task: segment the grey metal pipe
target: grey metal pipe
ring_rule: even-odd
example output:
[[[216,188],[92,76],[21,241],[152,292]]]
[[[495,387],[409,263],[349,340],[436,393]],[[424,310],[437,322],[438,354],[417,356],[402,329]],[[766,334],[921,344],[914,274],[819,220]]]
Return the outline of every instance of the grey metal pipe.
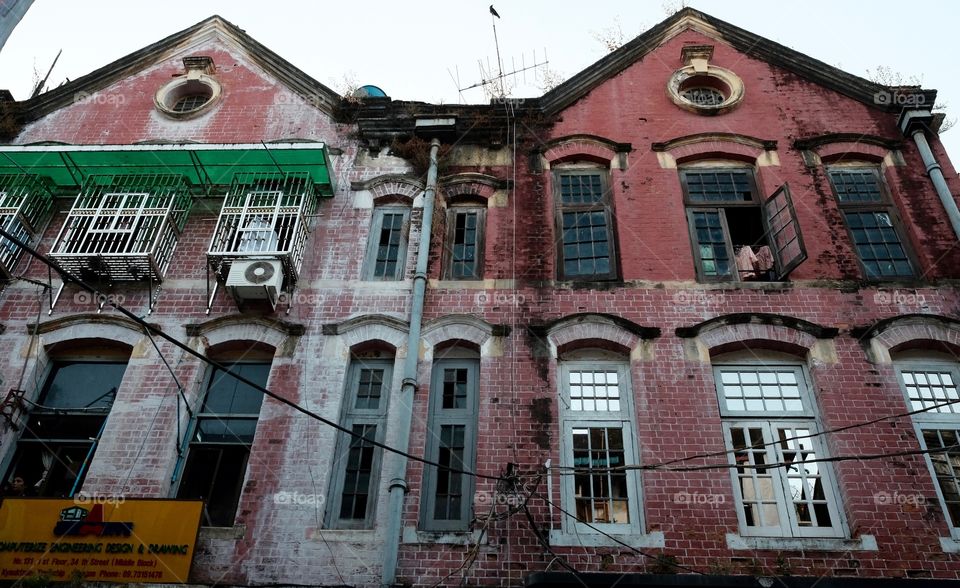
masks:
[[[431,142],[429,166],[423,204],[420,240],[415,270],[406,356],[399,402],[392,402],[399,412],[397,419],[400,434],[395,447],[403,451],[408,449],[414,397],[417,386],[417,374],[420,340],[432,227],[432,219],[437,185],[439,140],[435,139]],[[402,524],[403,501],[407,488],[406,476],[407,458],[396,455],[396,467],[389,487],[388,518],[383,551],[382,586],[391,586],[395,583]]]
[[[960,240],[960,211],[954,198],[950,192],[941,168],[934,155],[928,143],[923,128],[917,128],[912,134],[928,174],[945,209],[956,237]]]

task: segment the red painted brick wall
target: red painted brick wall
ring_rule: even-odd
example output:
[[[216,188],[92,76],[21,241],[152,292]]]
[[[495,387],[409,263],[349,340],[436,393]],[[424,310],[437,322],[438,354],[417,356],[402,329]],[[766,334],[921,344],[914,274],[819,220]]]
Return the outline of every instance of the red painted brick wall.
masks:
[[[522,131],[519,150],[492,164],[474,165],[468,146],[451,151],[449,169],[517,180],[486,213],[484,284],[432,282],[426,297],[425,322],[464,313],[510,329],[483,348],[476,471],[498,476],[510,461],[526,473],[559,459],[558,367],[537,327],[579,313],[608,313],[661,331],[630,364],[639,457],[646,464],[723,449],[721,422],[710,363],[691,359],[690,340],[676,337],[674,330],[730,313],[767,313],[804,319],[840,332],[824,346],[835,348],[835,358],[808,360],[821,426],[831,428],[906,410],[891,365],[872,363],[851,329],[907,313],[960,317],[960,295],[955,288],[960,252],[915,149],[905,140],[902,165],[884,175],[922,266],[917,283],[865,284],[822,167],[806,168],[794,140],[826,133],[860,133],[898,139],[895,117],[827,90],[693,32],[684,32],[564,110],[547,131]],[[321,140],[343,151],[332,159],[339,191],[319,206],[291,312],[271,315],[306,327],[274,360],[270,389],[336,421],[349,356],[341,335],[323,335],[323,327],[358,316],[385,315],[406,321],[421,209],[412,209],[405,282],[373,283],[360,281],[372,209],[351,183],[412,169],[398,157],[369,153],[352,138],[356,128],[338,124],[269,77],[229,43],[217,41],[189,53],[212,55],[225,88],[224,101],[198,119],[172,122],[153,111],[153,91],[181,69],[180,54],[28,126],[16,142],[131,143],[147,140],[253,143],[294,137]],[[925,576],[958,579],[960,564],[939,545],[949,532],[922,456],[837,464],[833,467],[850,536],[874,535],[879,551],[732,551],[724,536],[738,531],[731,478],[726,470],[691,472],[648,471],[641,474],[645,531],[664,533],[664,550],[682,565],[708,573],[791,575]],[[276,504],[277,492],[327,493],[335,436],[329,428],[267,399],[261,414],[234,534],[204,534],[194,565],[194,583],[378,585],[386,516],[385,494],[395,459],[385,456],[374,530],[349,533],[323,529],[323,507]],[[767,195],[783,182],[790,183],[809,256],[787,283],[739,288],[699,286],[695,274],[677,170],[662,168],[650,144],[702,132],[737,133],[776,142],[780,165],[758,169],[760,192]],[[555,138],[585,133],[632,145],[627,168],[610,173],[623,283],[585,285],[556,282],[554,213],[550,173],[531,169],[529,154]],[[154,497],[169,496],[175,458],[175,386],[148,339],[137,345],[84,491]],[[196,202],[149,320],[185,340],[184,326],[240,313],[222,289],[207,316],[205,255],[220,203],[213,198]],[[748,88],[743,103],[730,114],[708,118],[678,109],[665,94],[666,79],[678,68],[683,44],[714,44],[713,63],[736,71]],[[469,585],[519,585],[530,572],[557,569],[521,514],[489,524],[486,540],[466,574]],[[3,382],[16,382],[37,310],[35,287],[21,282],[8,286],[0,298],[0,351],[15,359],[2,368]],[[470,539],[459,535],[459,545],[437,544],[425,535],[425,542],[402,544],[398,576],[412,585],[430,585],[453,572],[448,584],[458,583]],[[906,418],[827,436],[830,455],[916,450],[920,445]],[[652,572],[652,561],[624,547],[554,547],[579,571]],[[409,447],[414,455],[424,452],[431,365],[421,362]],[[168,344],[160,347],[195,403],[205,369]],[[414,529],[419,519],[422,466],[410,463],[403,524]],[[68,286],[48,321],[97,311]],[[445,230],[440,202],[434,224],[429,277],[439,280]],[[144,287],[116,285],[109,291],[131,309],[147,313]],[[560,527],[561,515],[536,496],[528,504],[540,528]],[[42,239],[40,251],[49,251],[70,204],[63,202]],[[924,507],[876,499],[879,494],[927,497]],[[48,274],[40,263],[23,260],[17,270],[40,281]],[[956,194],[960,187],[938,141],[932,143]],[[681,493],[716,497],[713,504],[677,500]],[[751,326],[752,339],[770,336],[768,327]],[[2,447],[11,448],[17,434],[7,428]],[[553,500],[559,501],[559,476],[553,475]],[[491,493],[490,481],[480,481],[477,491]],[[402,400],[394,390],[390,415]],[[389,443],[402,433],[388,427]]]

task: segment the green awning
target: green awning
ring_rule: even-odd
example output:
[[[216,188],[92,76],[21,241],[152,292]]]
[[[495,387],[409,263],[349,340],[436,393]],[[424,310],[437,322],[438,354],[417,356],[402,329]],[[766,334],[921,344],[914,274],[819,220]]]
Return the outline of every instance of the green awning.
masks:
[[[136,174],[173,174],[182,176],[195,186],[229,185],[237,173],[246,174],[308,172],[320,195],[331,198],[335,191],[326,144],[320,143],[273,143],[268,144],[167,144],[145,145],[80,145],[0,146],[0,174],[30,174],[47,177],[58,188],[79,188],[88,177],[95,175]]]

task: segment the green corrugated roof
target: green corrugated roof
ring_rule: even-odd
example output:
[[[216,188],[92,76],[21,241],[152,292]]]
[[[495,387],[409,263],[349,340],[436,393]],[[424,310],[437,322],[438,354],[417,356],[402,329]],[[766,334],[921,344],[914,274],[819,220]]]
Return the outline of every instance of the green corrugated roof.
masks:
[[[327,148],[324,143],[277,143],[265,145],[261,144],[173,145],[89,146],[48,145],[42,146],[0,146],[0,174],[18,174],[25,173],[48,177],[59,188],[78,188],[86,178],[95,175],[136,174],[173,174],[182,176],[195,185],[225,185],[230,183],[236,173],[308,172],[320,194],[327,197],[333,196],[335,189],[330,170]]]

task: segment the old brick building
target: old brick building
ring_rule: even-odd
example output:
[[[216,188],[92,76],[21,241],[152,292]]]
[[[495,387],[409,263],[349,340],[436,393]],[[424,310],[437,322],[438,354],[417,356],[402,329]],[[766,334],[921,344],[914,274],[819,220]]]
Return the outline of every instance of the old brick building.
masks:
[[[960,579],[960,401],[957,174],[938,140],[932,89],[880,87],[692,9],[684,9],[540,98],[461,107],[392,101],[372,88],[343,99],[217,16],[30,101],[4,105],[0,167],[5,228],[96,289],[92,294],[9,243],[0,253],[9,282],[0,297],[4,385],[1,468],[9,486],[19,477],[27,495],[206,499],[189,583],[245,585],[773,585],[921,585]],[[158,335],[160,330],[250,381],[244,384]],[[144,319],[154,330],[112,308],[116,302]],[[279,396],[264,399],[253,383]]]

